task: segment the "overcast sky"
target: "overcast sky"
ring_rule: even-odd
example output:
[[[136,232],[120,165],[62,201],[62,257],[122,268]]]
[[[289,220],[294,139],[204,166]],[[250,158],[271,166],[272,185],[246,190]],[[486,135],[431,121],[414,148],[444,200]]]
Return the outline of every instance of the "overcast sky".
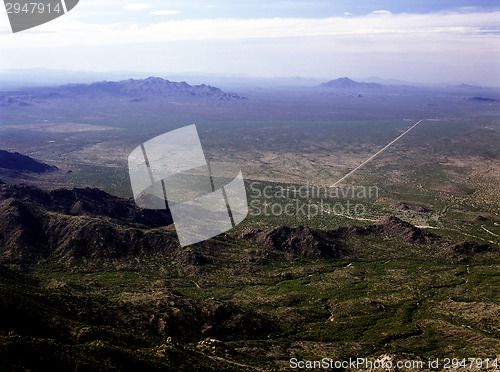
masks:
[[[288,77],[297,76],[331,79],[343,76],[367,77],[372,76],[420,82],[474,82],[484,85],[500,85],[500,2],[496,0],[386,0],[382,1],[366,0],[187,0],[159,1],[81,0],[79,4],[66,15],[36,28],[13,34],[4,11],[0,18],[0,69],[41,68],[94,71],[134,71],[176,73],[209,73],[266,77]]]

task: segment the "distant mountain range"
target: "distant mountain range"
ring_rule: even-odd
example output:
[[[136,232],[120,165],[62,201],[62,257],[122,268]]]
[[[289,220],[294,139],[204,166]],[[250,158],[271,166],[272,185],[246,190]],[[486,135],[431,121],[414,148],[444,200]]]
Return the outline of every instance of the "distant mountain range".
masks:
[[[22,90],[4,93],[0,98],[0,107],[32,106],[55,99],[73,98],[77,99],[84,98],[89,99],[120,98],[127,98],[131,103],[150,100],[167,99],[185,100],[183,99],[200,100],[237,101],[246,98],[234,93],[223,91],[219,88],[204,84],[198,85],[191,85],[185,82],[174,82],[158,77],[151,77],[144,79],[131,79],[114,82],[110,81],[105,81],[88,84],[69,84],[53,87],[43,87],[27,88]]]
[[[355,81],[347,77],[337,78],[323,83],[316,86],[316,88],[323,92],[327,91],[331,91],[342,94],[349,94],[353,98],[363,98],[365,93],[372,95],[403,94],[407,94],[411,92],[415,94],[429,91],[429,89],[439,89],[449,94],[463,98],[465,101],[473,103],[487,103],[491,104],[500,102],[495,98],[480,96],[463,96],[464,93],[471,94],[476,94],[491,93],[498,94],[489,89],[465,84],[461,84],[456,86],[441,86],[429,87],[397,84],[395,85],[389,85],[370,82],[361,82]]]
[[[86,95],[107,94],[120,95],[130,97],[159,96],[160,97],[181,96],[194,97],[207,97],[225,100],[241,99],[242,97],[234,93],[223,92],[221,89],[208,85],[203,84],[199,85],[190,85],[185,82],[174,82],[158,77],[151,77],[144,79],[129,79],[116,82],[106,81],[89,84],[72,84],[61,86],[57,92],[69,95]]]
[[[239,102],[247,98],[232,92],[227,92],[213,86],[204,84],[196,85],[191,85],[184,81],[179,82],[171,81],[158,77],[149,77],[145,79],[131,79],[116,81],[104,81],[87,84],[82,83],[48,87],[36,87],[3,93],[0,97],[0,107],[22,108],[47,104],[54,102],[61,104],[58,100],[72,99],[77,100],[115,100],[120,104],[127,102],[137,104],[141,103],[164,104],[170,102],[174,104],[210,104],[216,102]],[[390,85],[371,82],[362,82],[353,80],[347,76],[322,83],[313,87],[305,87],[285,88],[289,90],[311,93],[310,88],[321,94],[328,92],[335,94],[349,94],[354,98],[363,98],[366,93],[372,96],[377,95],[419,94],[423,93],[427,94],[433,90],[437,89],[453,96],[458,96],[469,102],[480,103],[495,103],[498,99],[482,95],[491,94],[498,95],[498,91],[464,84],[456,86],[434,86]]]
[[[347,77],[343,77],[338,79],[337,79],[326,82],[319,85],[320,88],[349,89],[378,89],[383,87],[383,84],[373,83],[357,82]]]
[[[56,166],[47,164],[34,159],[28,156],[23,155],[17,152],[12,153],[4,150],[0,150],[0,168],[12,170],[20,172],[29,172],[40,173],[54,171],[59,169]]]

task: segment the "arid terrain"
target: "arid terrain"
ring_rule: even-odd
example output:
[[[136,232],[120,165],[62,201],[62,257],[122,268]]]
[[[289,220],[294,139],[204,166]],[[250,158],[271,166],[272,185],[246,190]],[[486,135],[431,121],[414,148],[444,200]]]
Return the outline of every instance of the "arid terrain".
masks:
[[[427,361],[431,358],[500,358],[500,112],[499,89],[468,86],[398,86],[358,83],[344,77],[314,87],[252,88],[232,92],[205,85],[193,85],[156,78],[151,79],[4,90],[0,94],[0,178],[0,308],[3,314],[0,330],[0,364],[14,370],[42,370],[56,366],[61,370],[183,370],[216,371],[289,370],[291,357],[301,360],[345,360],[358,357]],[[126,158],[135,147],[160,134],[195,123],[208,160],[238,163],[244,176],[250,215],[234,229],[206,241],[181,249],[169,211],[140,210],[133,201]],[[419,124],[379,154],[373,156],[420,120]],[[491,364],[474,370],[496,370]],[[346,174],[371,159],[341,182]]]

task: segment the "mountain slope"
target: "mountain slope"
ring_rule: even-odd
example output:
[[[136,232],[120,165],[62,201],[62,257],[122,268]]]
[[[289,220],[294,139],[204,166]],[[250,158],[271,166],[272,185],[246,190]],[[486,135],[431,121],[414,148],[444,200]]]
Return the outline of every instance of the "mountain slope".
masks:
[[[251,337],[260,336],[270,328],[269,322],[251,312],[213,300],[201,302],[191,300],[174,291],[164,292],[161,300],[134,302],[120,302],[94,296],[74,294],[76,288],[43,288],[36,280],[8,269],[0,264],[0,308],[2,315],[0,322],[0,364],[3,370],[29,370],[34,371],[53,370],[106,371],[110,370],[131,371],[162,371],[166,370],[187,371],[244,371],[248,369],[221,361],[203,353],[195,347],[181,345],[177,342],[222,334],[238,334],[242,332]],[[216,348],[227,347],[222,342]]]
[[[0,256],[1,262],[16,263],[24,266],[52,256],[61,262],[68,264],[83,258],[98,261],[107,261],[123,257],[162,252],[163,254],[172,253],[178,245],[171,232],[155,230],[161,226],[166,226],[172,222],[170,214],[166,211],[141,210],[130,200],[124,200],[95,189],[81,189],[46,191],[30,187],[0,185],[0,245],[2,249]]]
[[[3,96],[0,96],[0,107],[10,107],[15,106],[20,107],[31,106],[39,102],[37,99],[29,95],[25,95],[17,96],[18,95],[5,96],[1,95]]]
[[[150,227],[158,227],[170,224],[172,220],[168,211],[142,209],[136,206],[132,199],[124,199],[113,196],[101,190],[94,188],[86,188],[60,189],[49,191],[42,190],[34,187],[27,186],[5,185],[0,188],[0,200],[11,198],[24,202],[51,212],[61,213],[67,215],[74,215],[100,217],[106,217],[127,224],[138,224]]]
[[[20,172],[29,172],[40,173],[54,171],[58,169],[56,166],[50,165],[36,160],[28,156],[23,155],[17,152],[12,153],[5,150],[0,150],[0,168],[12,170]]]

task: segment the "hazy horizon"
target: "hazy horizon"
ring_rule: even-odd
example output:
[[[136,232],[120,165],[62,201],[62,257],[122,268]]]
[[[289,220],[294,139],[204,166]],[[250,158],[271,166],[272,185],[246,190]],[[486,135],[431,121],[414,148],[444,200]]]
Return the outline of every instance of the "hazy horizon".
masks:
[[[47,69],[113,73],[118,70],[145,74],[163,71],[167,74],[194,75],[245,76],[255,78],[280,78],[301,77],[305,79],[329,80],[345,76],[356,79],[374,76],[418,83],[471,83],[487,86],[500,86],[500,27],[500,6],[492,1],[449,0],[437,2],[425,1],[416,3],[391,0],[376,1],[322,1],[308,2],[300,0],[244,3],[232,4],[226,1],[200,2],[121,1],[115,0],[104,3],[93,1],[80,2],[71,12],[55,20],[29,30],[12,34],[6,13],[0,20],[0,70],[43,68]]]
[[[322,83],[344,78],[348,78],[356,82],[365,82],[396,86],[400,85],[437,87],[442,86],[458,86],[462,84],[484,88],[498,89],[500,85],[482,84],[476,81],[465,80],[428,82],[400,80],[387,76],[382,77],[373,75],[361,77],[355,76],[334,76],[322,77],[287,76],[275,77],[255,76],[244,74],[201,73],[193,72],[171,72],[153,71],[149,72],[139,71],[96,71],[74,70],[57,70],[41,68],[29,68],[27,69],[14,69],[0,71],[0,89],[8,89],[12,86],[25,87],[58,85],[72,83],[78,83],[87,84],[102,81],[118,81],[130,79],[145,79],[149,77],[157,77],[172,81],[185,81],[191,85],[204,84],[216,85],[216,84],[265,88],[266,86],[273,87],[285,86],[296,87],[312,87]]]

